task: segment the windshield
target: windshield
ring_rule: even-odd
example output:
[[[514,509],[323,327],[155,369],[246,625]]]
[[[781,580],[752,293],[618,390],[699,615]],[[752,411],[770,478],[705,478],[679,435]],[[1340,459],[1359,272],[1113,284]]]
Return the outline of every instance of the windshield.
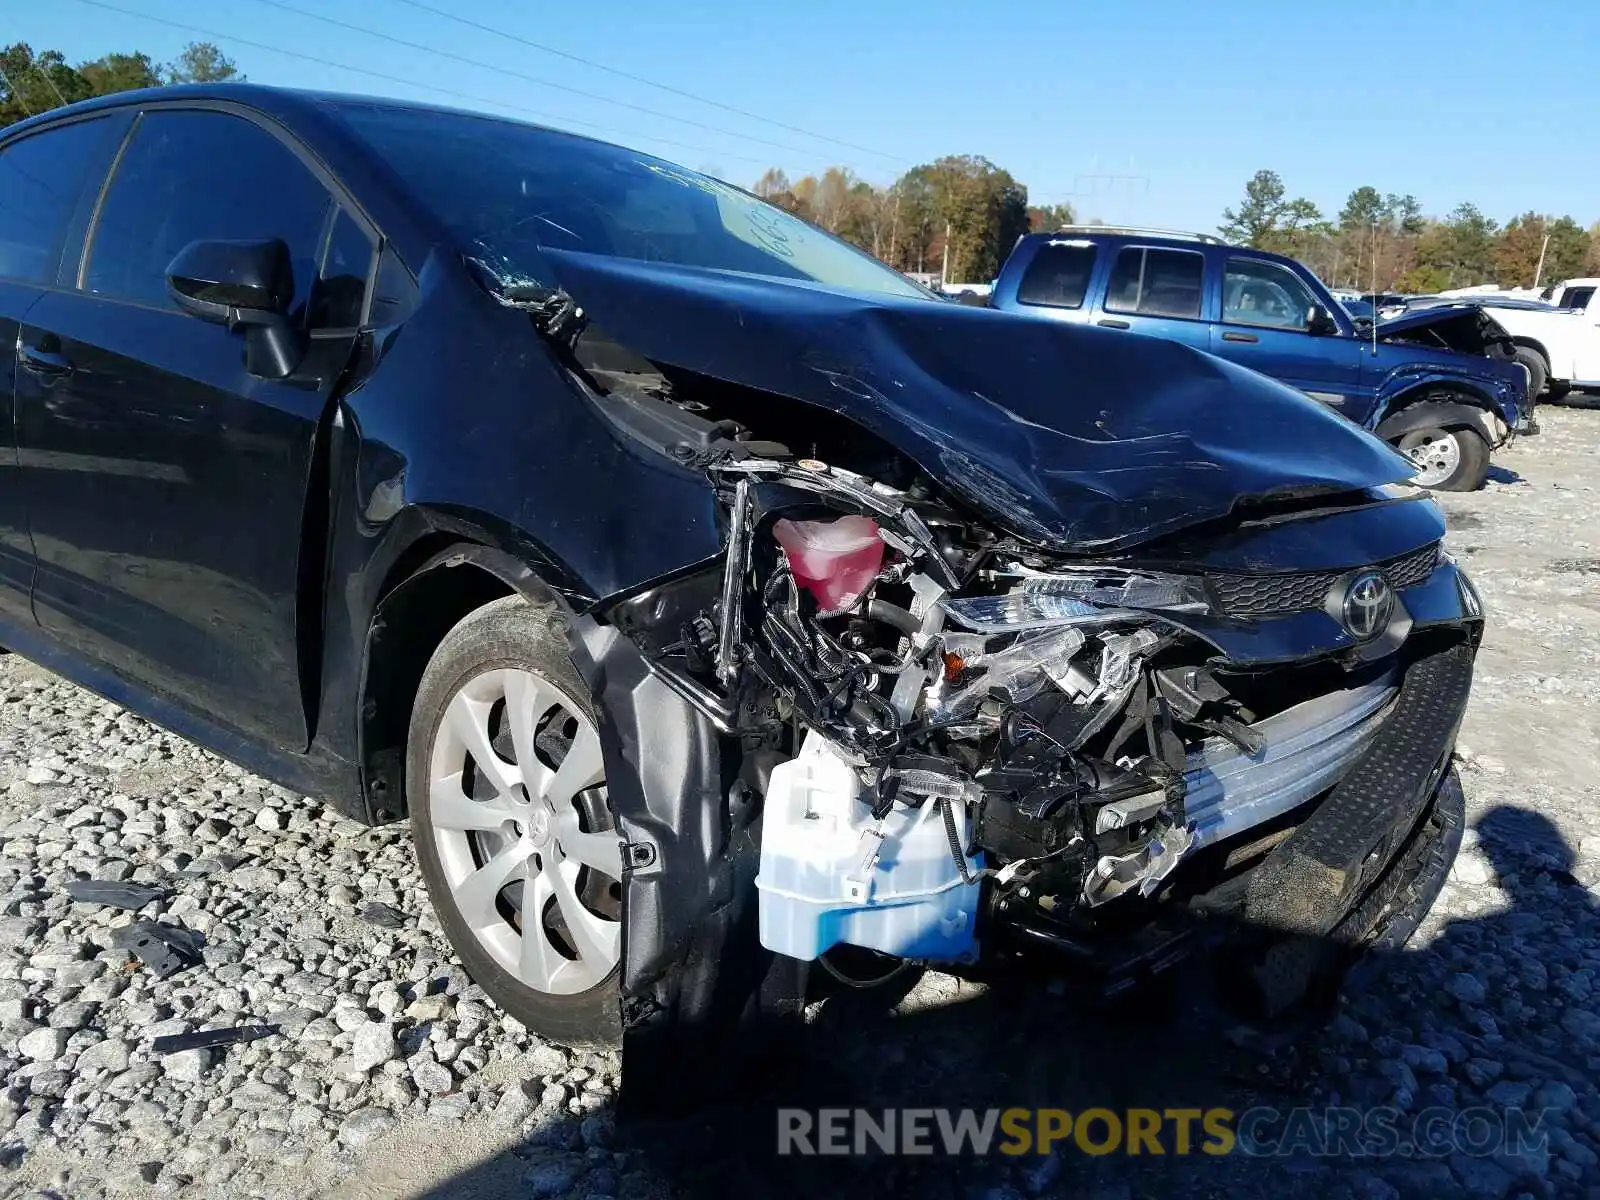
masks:
[[[818,283],[831,287],[929,299],[930,293],[868,255],[744,191],[660,159],[577,136],[497,118],[365,102],[340,102],[335,106],[347,122],[443,220],[467,255],[482,259],[498,276],[510,271],[548,280],[539,251],[551,248]]]

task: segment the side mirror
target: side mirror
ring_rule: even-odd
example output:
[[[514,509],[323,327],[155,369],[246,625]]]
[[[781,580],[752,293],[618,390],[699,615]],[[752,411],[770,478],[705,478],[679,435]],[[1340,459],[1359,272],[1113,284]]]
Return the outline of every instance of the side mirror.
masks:
[[[304,355],[304,340],[287,318],[294,293],[293,270],[287,245],[281,239],[253,240],[202,240],[189,243],[170,263],[166,274],[169,292],[180,309],[201,319],[225,325],[231,331],[244,330],[246,338],[246,369],[257,376],[276,379],[290,375]]]
[[[1307,332],[1315,336],[1329,336],[1338,334],[1340,330],[1337,322],[1331,312],[1320,305],[1313,304],[1310,308],[1307,315]]]

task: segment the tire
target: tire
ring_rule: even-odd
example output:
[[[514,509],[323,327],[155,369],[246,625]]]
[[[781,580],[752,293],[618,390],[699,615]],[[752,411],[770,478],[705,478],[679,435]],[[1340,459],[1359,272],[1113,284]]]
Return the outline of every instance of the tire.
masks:
[[[570,1047],[615,1047],[621,1040],[619,987],[622,916],[621,845],[605,794],[599,740],[589,694],[569,657],[560,615],[515,596],[492,602],[465,617],[445,636],[428,665],[415,696],[407,746],[406,789],[419,864],[440,924],[471,977],[510,1015],[543,1038]],[[522,913],[531,889],[538,898],[539,924],[529,929]]]
[[[1572,385],[1562,382],[1547,383],[1546,394],[1546,399],[1553,401],[1559,401],[1565,399],[1572,390]]]
[[[1490,461],[1490,447],[1477,432],[1468,428],[1447,429],[1433,427],[1412,431],[1399,439],[1396,447],[1419,467],[1416,483],[1433,490],[1465,492],[1479,490],[1486,480]]]
[[[1514,361],[1520,363],[1528,370],[1530,377],[1528,396],[1530,411],[1534,406],[1547,387],[1549,376],[1549,369],[1542,355],[1531,347],[1517,346],[1514,355]]]

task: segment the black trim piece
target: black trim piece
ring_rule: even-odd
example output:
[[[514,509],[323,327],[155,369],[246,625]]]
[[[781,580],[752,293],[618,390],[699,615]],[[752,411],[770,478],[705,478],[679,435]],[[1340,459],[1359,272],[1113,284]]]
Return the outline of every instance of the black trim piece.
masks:
[[[83,290],[87,267],[98,232],[104,206],[112,183],[119,171],[128,147],[141,123],[143,116],[142,112],[134,114],[123,133],[121,141],[106,167],[97,196],[84,231],[76,271],[73,276],[72,289],[79,292]]]

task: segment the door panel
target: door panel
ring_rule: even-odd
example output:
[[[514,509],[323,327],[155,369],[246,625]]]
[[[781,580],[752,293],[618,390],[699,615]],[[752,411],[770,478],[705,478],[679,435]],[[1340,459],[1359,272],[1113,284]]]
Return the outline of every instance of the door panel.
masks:
[[[22,320],[41,295],[37,287],[0,278],[0,431],[0,541],[0,620],[27,625],[33,624],[30,596],[34,569],[34,554],[28,528],[26,506],[18,472],[15,432],[15,399],[16,349]]]
[[[1212,353],[1290,384],[1353,420],[1362,421],[1370,408],[1371,380],[1363,378],[1361,346],[1355,339],[1336,334],[1314,335],[1307,331],[1309,309],[1320,302],[1295,274],[1276,262],[1240,255],[1228,255],[1222,281],[1221,322],[1210,330]]]
[[[306,734],[296,655],[296,593],[301,526],[314,439],[325,401],[321,380],[266,382],[245,373],[239,336],[188,316],[80,294],[52,293],[41,299],[22,330],[23,346],[43,346],[70,365],[70,373],[50,377],[18,371],[19,464],[28,498],[38,569],[34,590],[34,612],[45,631],[133,678],[214,714],[235,728],[303,747]]]
[[[56,640],[216,722],[281,748],[304,750],[309,730],[299,659],[302,532],[319,426],[356,335],[372,253],[371,233],[336,205],[328,187],[280,136],[239,115],[188,108],[155,108],[142,114],[122,149],[87,237],[76,290],[52,290],[31,310],[21,330],[19,353],[34,363],[16,373],[17,459],[37,560],[32,607],[41,627]],[[308,349],[290,378],[269,381],[246,371],[243,336],[178,310],[166,289],[166,265],[196,239],[255,240],[283,240],[294,268],[287,317]],[[329,254],[330,230],[338,226],[340,250]],[[318,270],[325,259],[335,268],[324,281]]]
[[[26,627],[33,624],[30,596],[34,565],[24,491],[18,472],[15,433],[15,388],[20,325],[44,291],[57,285],[65,244],[75,243],[74,228],[104,176],[105,165],[124,122],[113,114],[57,124],[8,142],[0,152],[0,619]],[[44,369],[45,363],[34,362],[34,369]]]

